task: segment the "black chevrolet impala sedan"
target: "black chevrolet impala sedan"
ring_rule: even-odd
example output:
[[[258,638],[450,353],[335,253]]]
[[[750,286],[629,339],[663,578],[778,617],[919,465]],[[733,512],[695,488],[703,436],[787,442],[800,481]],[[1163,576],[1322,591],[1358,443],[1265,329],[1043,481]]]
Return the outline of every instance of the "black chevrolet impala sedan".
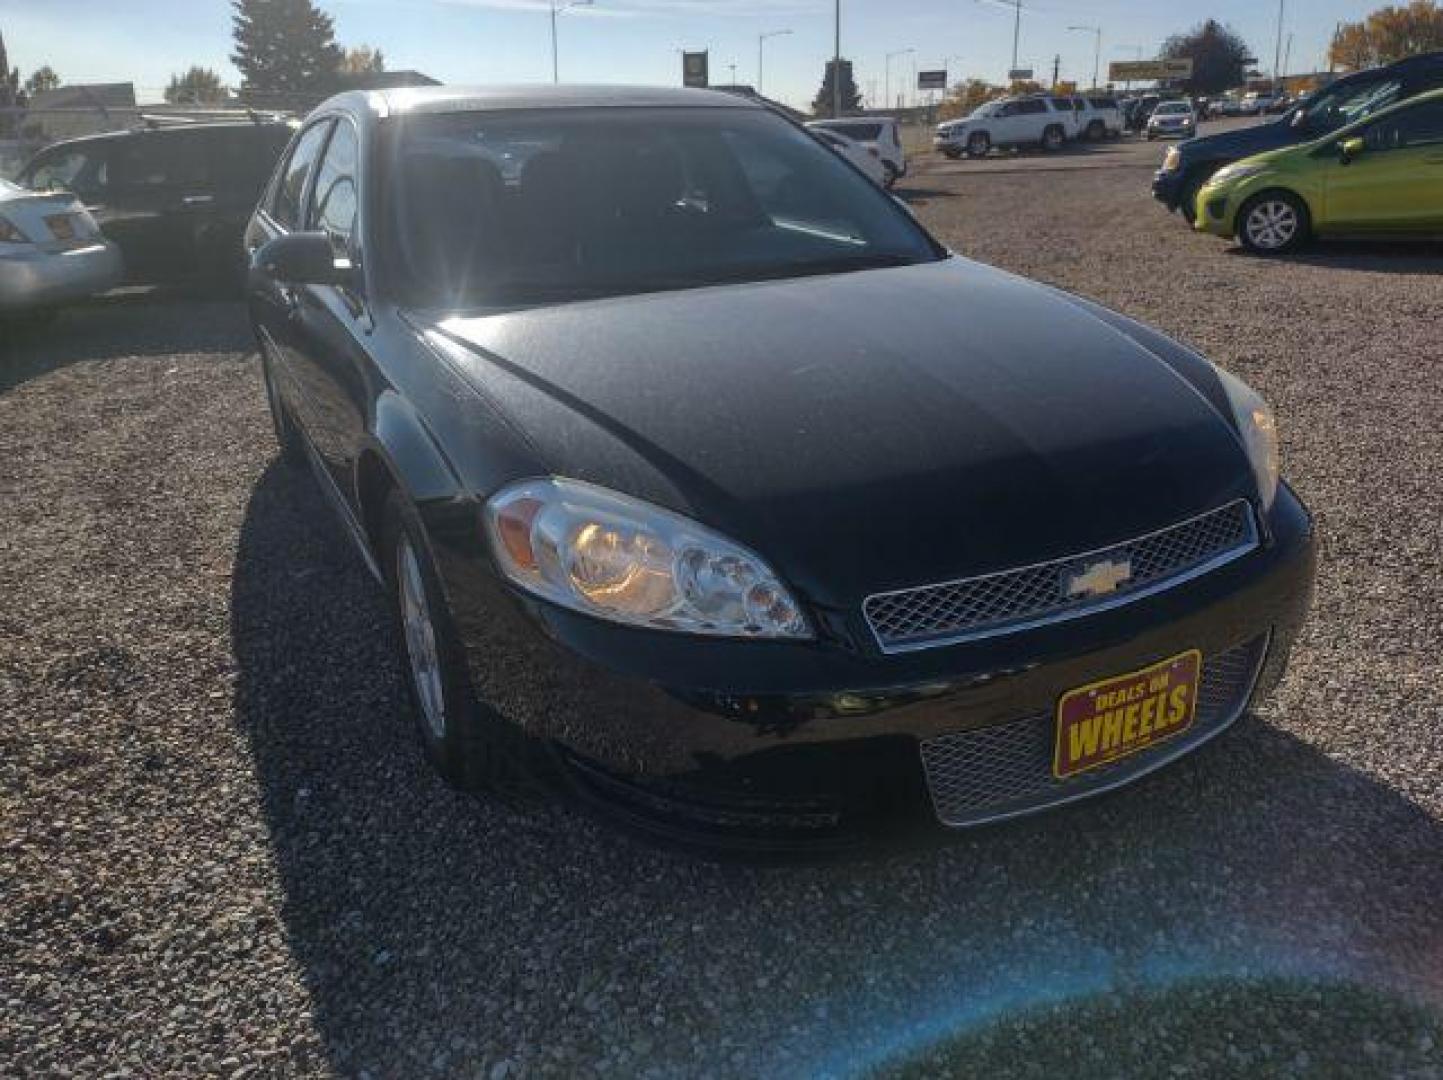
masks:
[[[898,203],[784,117],[746,99],[705,91],[557,88],[433,89],[340,95],[315,110],[292,141],[249,228],[249,300],[284,461],[309,465],[392,602],[420,736],[437,769],[460,785],[561,790],[657,834],[708,844],[808,849],[1002,820],[1112,789],[1172,761],[1220,733],[1278,681],[1311,592],[1315,543],[1308,513],[1280,477],[1273,413],[1245,384],[1155,331],[1084,300],[949,254]]]

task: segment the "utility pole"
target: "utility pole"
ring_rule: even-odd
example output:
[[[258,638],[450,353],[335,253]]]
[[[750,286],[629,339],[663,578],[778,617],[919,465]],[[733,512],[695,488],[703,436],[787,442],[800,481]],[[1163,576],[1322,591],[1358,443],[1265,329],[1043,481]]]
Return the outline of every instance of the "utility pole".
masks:
[[[1285,0],[1279,0],[1277,26],[1275,44],[1275,55],[1272,73],[1273,89],[1275,93],[1280,89],[1279,69],[1281,60],[1283,29],[1285,6]]]
[[[841,0],[835,0],[834,21],[834,54],[832,118],[836,119],[840,118],[841,108],[840,69],[841,60],[840,49],[840,12]]]
[[[1012,53],[1012,69],[1016,70],[1018,66],[1020,33],[1020,15],[1022,7],[1022,0],[1012,0],[1014,8],[1014,29]]]
[[[1051,86],[1055,90],[1059,81],[1060,69],[1060,54],[1056,54],[1054,61],[1054,66]]]
[[[736,76],[736,71],[737,65],[734,63],[729,63],[728,66],[730,73],[730,83],[733,87],[737,85]]]
[[[1293,32],[1289,32],[1284,49],[1282,65],[1280,73],[1280,78],[1285,79],[1290,66],[1290,54],[1294,36]]]

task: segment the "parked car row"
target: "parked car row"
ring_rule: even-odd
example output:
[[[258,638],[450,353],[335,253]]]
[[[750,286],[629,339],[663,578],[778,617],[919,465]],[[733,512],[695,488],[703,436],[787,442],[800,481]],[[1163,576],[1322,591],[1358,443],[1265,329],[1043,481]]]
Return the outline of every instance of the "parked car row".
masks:
[[[122,264],[119,249],[103,236],[93,216],[75,196],[67,192],[38,193],[0,179],[0,315],[43,308],[77,299],[111,288],[120,280]]]
[[[1241,238],[1256,250],[1287,251],[1315,233],[1431,230],[1436,227],[1432,206],[1443,198],[1443,149],[1434,130],[1436,109],[1420,96],[1443,87],[1443,52],[1433,52],[1340,78],[1291,109],[1276,121],[1189,140],[1168,149],[1151,185],[1155,198],[1203,230]],[[1291,223],[1282,229],[1243,229],[1251,217],[1242,211],[1266,205],[1274,218],[1290,219],[1283,206],[1291,208]],[[1217,182],[1205,198],[1202,192],[1216,176]],[[1248,208],[1239,198],[1258,203]],[[1278,153],[1296,147],[1297,154]]]
[[[46,235],[32,220],[29,227],[11,222],[8,232],[1,230],[0,308],[19,309],[59,303],[111,287],[118,276],[129,282],[186,281],[239,289],[247,267],[240,236],[269,175],[295,128],[282,121],[244,121],[132,130],[68,140],[42,149],[25,165],[3,197],[7,206],[74,206],[63,214],[75,236]],[[90,257],[116,269],[116,274],[81,274],[73,250],[46,272],[60,275],[66,287],[40,287],[35,253],[47,245],[70,244],[93,234],[109,252]]]
[[[933,148],[954,160],[962,156],[981,157],[994,148],[1014,148],[1038,146],[1049,151],[1060,150],[1068,141],[1080,139],[1094,141],[1121,136],[1123,129],[1123,117],[1116,98],[1104,95],[1056,95],[1034,94],[999,99],[983,104],[967,117],[942,123],[936,128]]]

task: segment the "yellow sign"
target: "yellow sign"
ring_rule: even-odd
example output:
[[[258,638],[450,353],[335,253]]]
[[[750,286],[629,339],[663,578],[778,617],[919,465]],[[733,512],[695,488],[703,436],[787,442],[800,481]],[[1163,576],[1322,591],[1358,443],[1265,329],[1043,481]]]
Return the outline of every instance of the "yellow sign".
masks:
[[[1193,60],[1189,58],[1143,61],[1114,61],[1109,64],[1109,81],[1116,82],[1139,81],[1151,81],[1189,78],[1193,72]]]
[[[1053,88],[1054,93],[1061,95],[1073,95],[1077,93],[1077,85],[1076,81],[1059,81]]]

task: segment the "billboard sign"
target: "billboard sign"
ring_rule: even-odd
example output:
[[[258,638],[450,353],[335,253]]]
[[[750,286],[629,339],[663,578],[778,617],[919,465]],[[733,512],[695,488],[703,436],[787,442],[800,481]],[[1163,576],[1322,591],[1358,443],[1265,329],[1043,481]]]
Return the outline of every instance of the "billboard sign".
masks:
[[[1016,68],[1009,71],[1008,75],[1009,81],[1015,81],[1032,80],[1034,75],[1033,69],[1029,68]]]
[[[1109,81],[1116,82],[1172,80],[1190,78],[1193,72],[1193,60],[1189,58],[1142,61],[1117,61],[1109,63]]]
[[[947,86],[947,71],[942,70],[919,71],[917,89],[922,90],[945,90]]]
[[[683,52],[683,83],[684,87],[701,88],[709,87],[708,51]]]

